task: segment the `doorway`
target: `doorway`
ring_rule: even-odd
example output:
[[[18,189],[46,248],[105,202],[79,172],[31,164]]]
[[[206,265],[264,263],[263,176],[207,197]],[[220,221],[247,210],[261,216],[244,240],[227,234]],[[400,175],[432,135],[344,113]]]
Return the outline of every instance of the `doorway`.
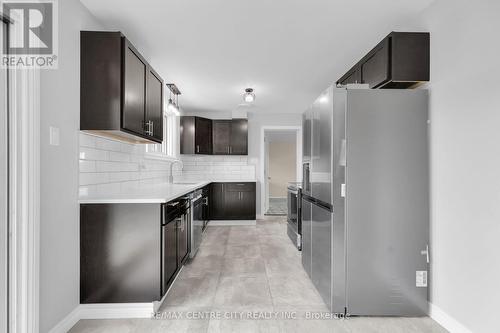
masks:
[[[301,154],[300,150],[301,146],[301,141],[300,127],[275,127],[273,128],[265,128],[263,134],[264,148],[263,157],[264,161],[263,172],[263,194],[262,196],[264,200],[263,209],[265,215],[271,215],[282,216],[287,214],[287,187],[290,182],[296,182],[300,181],[301,174]]]

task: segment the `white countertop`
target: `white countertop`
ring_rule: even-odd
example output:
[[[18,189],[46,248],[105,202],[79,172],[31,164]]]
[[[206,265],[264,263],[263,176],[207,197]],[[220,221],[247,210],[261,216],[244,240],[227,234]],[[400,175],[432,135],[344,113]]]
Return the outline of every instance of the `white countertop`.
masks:
[[[216,181],[190,181],[180,181],[172,184],[164,182],[160,183],[129,187],[125,186],[118,186],[96,191],[80,191],[79,200],[79,204],[92,204],[115,203],[165,203],[205,186]],[[222,181],[225,182],[256,182],[253,180],[246,180],[244,181]]]

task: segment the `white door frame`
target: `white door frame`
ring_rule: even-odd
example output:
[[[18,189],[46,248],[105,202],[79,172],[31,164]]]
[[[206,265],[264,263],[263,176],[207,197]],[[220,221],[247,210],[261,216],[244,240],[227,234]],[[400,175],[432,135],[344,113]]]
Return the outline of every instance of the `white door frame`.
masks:
[[[265,135],[266,131],[296,131],[296,161],[297,165],[296,172],[296,181],[301,181],[302,173],[302,126],[261,126],[260,147],[260,175],[261,187],[260,185],[261,193],[260,197],[261,201],[261,215],[264,216],[267,210],[267,202],[268,204],[267,195],[268,195],[266,185],[267,181],[265,173],[266,163],[265,159],[267,154],[265,142]]]
[[[9,69],[9,153],[10,157],[9,166],[9,227],[10,231],[9,246],[9,332],[34,333],[39,332],[39,292],[40,218],[40,107],[40,69]],[[19,21],[13,20],[13,24]]]

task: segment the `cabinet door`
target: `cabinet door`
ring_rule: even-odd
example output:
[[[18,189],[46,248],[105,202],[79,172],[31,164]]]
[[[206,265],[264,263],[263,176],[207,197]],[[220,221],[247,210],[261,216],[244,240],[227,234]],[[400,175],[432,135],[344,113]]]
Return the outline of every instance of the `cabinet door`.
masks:
[[[191,116],[180,116],[180,154],[195,154],[195,144],[194,140],[195,136],[195,117]]]
[[[177,221],[177,225],[178,247],[178,259],[177,261],[178,267],[181,267],[182,263],[186,257],[188,253],[188,215],[183,215],[183,217],[179,218]]]
[[[195,154],[212,154],[212,121],[209,119],[197,117],[195,119]]]
[[[211,183],[211,191],[209,201],[210,199],[210,219],[219,220],[224,218],[224,209],[225,205],[224,200],[224,183]]]
[[[231,142],[231,120],[214,120],[212,125],[213,133],[212,138],[213,136],[213,155],[228,155],[229,153]]]
[[[227,219],[239,219],[240,215],[241,205],[241,199],[240,201],[241,192],[239,191],[227,190],[224,192],[225,212],[224,217]]]
[[[162,285],[161,292],[162,296],[165,294],[177,270],[177,243],[176,222],[172,220],[172,222],[162,227],[162,268],[161,272],[162,276]]]
[[[240,200],[239,209],[241,217],[241,219],[250,220],[254,220],[256,217],[256,195],[255,191],[242,191],[240,195]]]
[[[368,59],[361,65],[362,71],[362,82],[368,84],[369,84],[369,88],[375,88],[384,83],[388,81],[390,77],[389,69],[389,39],[386,39],[382,44],[381,42],[380,48],[374,51],[373,55]]]
[[[123,129],[137,134],[144,135],[145,106],[146,92],[146,74],[147,66],[145,61],[129,42],[125,38],[124,47],[124,61],[122,71],[123,69],[123,97],[122,122],[122,127]]]
[[[157,73],[150,68],[148,68],[147,75],[147,81],[146,118],[146,122],[150,122],[151,125],[148,125],[151,130],[150,135],[160,143],[163,139],[163,81]]]
[[[248,121],[245,119],[233,119],[231,122],[231,134],[230,155],[248,155]]]

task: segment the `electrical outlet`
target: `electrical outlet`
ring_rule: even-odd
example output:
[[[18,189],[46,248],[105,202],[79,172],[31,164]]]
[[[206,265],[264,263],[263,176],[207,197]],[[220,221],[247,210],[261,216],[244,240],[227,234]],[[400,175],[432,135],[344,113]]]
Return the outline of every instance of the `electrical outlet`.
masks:
[[[416,287],[427,287],[428,282],[427,275],[427,271],[416,271]]]

